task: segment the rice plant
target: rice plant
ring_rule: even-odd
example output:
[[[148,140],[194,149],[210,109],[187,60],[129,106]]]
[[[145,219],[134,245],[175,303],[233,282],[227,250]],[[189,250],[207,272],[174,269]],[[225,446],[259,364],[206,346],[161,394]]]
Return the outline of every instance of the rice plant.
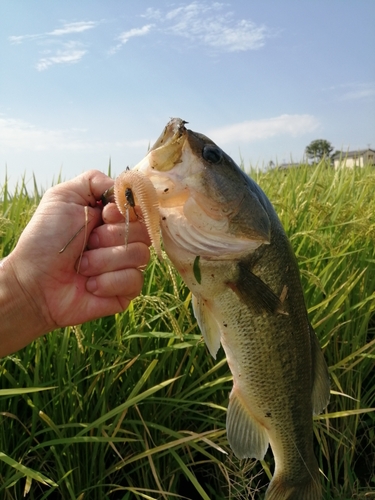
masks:
[[[0,361],[0,497],[11,500],[26,497],[32,499],[191,499],[262,498],[273,467],[272,454],[268,453],[264,462],[235,459],[228,445],[225,428],[226,411],[232,380],[221,349],[216,361],[210,357],[192,314],[190,293],[170,264],[152,258],[146,273],[143,292],[124,313],[77,326],[54,331],[20,351]],[[370,498],[375,489],[375,294],[375,202],[374,198],[375,172],[371,169],[331,169],[322,162],[319,166],[249,173],[261,186],[274,205],[290,238],[297,257],[310,318],[324,350],[331,376],[331,401],[325,413],[315,418],[316,453],[321,467],[326,499]],[[22,179],[14,193],[8,193],[6,178],[0,192],[0,256],[9,254],[42,195],[35,182],[33,192],[29,194]]]

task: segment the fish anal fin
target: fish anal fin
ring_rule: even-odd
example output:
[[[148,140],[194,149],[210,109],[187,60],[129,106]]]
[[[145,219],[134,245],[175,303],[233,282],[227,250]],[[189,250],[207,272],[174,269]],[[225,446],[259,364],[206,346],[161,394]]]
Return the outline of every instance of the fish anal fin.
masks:
[[[210,353],[213,357],[215,359],[220,346],[220,342],[221,334],[219,325],[217,321],[209,308],[208,302],[201,298],[197,298],[193,293],[192,298],[192,303],[194,314],[208,349]]]
[[[226,424],[228,441],[235,455],[239,458],[255,458],[260,460],[264,458],[268,447],[269,442],[266,430],[259,421],[256,420],[244,403],[239,395],[238,391],[234,388],[231,393],[227,414]]]
[[[259,277],[252,272],[248,263],[241,261],[238,264],[238,269],[239,271],[237,280],[233,283],[227,283],[230,287],[248,307],[252,308],[259,311],[265,311],[273,313],[282,313],[284,297],[279,298],[269,286]]]
[[[312,391],[312,399],[313,413],[318,414],[322,412],[329,402],[330,394],[330,380],[327,366],[317,337],[311,325],[310,326],[310,336],[312,363],[312,378],[313,382]]]

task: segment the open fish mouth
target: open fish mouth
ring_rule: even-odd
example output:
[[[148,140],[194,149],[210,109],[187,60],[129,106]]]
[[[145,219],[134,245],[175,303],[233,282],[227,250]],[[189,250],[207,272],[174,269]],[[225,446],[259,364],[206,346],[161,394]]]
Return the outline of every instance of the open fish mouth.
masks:
[[[184,125],[189,123],[179,118],[172,118],[164,128],[161,134],[149,151],[145,158],[135,166],[133,170],[143,170],[145,162],[147,162],[148,167],[160,171],[170,171],[175,165],[181,161],[181,158],[188,132]]]

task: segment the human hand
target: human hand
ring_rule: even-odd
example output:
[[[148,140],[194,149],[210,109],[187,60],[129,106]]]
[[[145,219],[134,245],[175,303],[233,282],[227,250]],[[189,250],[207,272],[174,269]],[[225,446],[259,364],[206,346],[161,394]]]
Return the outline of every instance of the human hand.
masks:
[[[124,244],[125,238],[123,218],[113,203],[102,210],[97,202],[103,192],[113,184],[112,179],[97,171],[89,171],[72,180],[55,186],[47,191],[30,222],[22,234],[15,249],[3,262],[1,272],[5,272],[13,301],[17,306],[18,321],[22,320],[21,325],[27,332],[21,342],[17,341],[16,350],[40,335],[59,327],[77,324],[124,310],[132,299],[140,293],[143,282],[143,275],[140,269],[146,265],[149,259],[149,239],[145,226],[138,221],[130,222],[127,249]],[[87,225],[66,245],[85,223],[85,206],[87,211]],[[83,244],[86,235],[87,245]],[[58,252],[66,246],[64,252]],[[85,249],[80,260],[83,247]]]

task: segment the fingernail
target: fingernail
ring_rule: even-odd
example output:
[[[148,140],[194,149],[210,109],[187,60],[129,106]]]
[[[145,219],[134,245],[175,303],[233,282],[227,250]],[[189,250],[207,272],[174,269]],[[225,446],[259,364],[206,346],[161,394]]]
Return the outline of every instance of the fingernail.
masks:
[[[97,283],[97,279],[94,277],[90,277],[87,282],[86,284],[86,288],[90,293],[94,293],[97,289],[98,288]]]

